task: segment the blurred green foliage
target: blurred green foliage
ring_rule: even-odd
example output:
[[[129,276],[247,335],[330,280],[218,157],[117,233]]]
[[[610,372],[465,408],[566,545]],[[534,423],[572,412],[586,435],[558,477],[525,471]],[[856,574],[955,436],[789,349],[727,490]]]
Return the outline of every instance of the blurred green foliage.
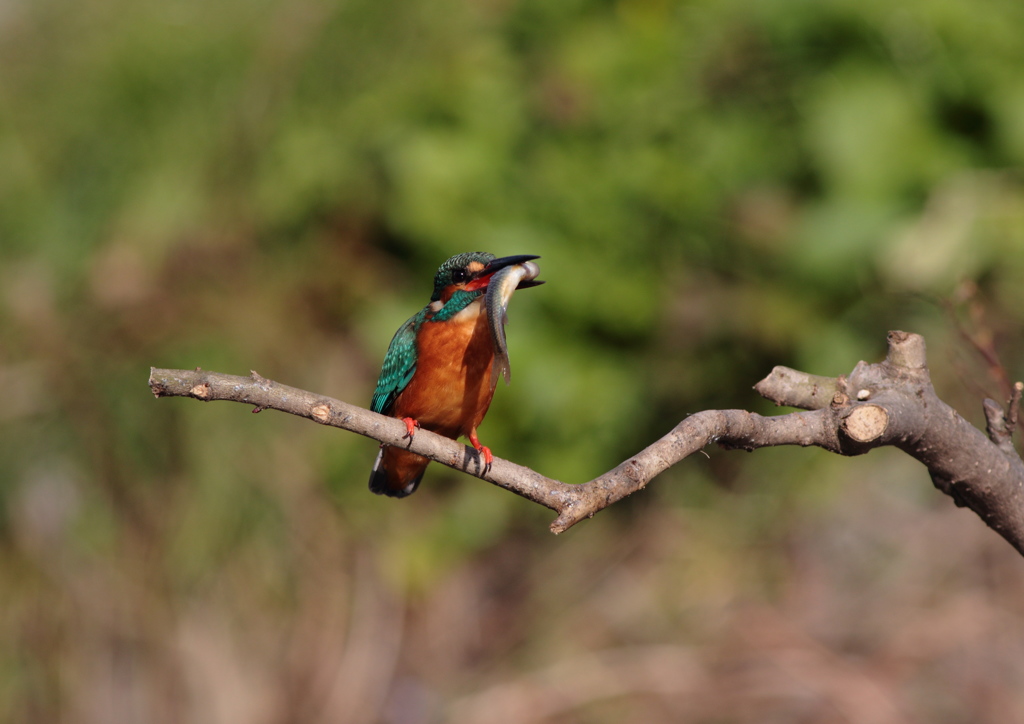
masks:
[[[480,436],[497,454],[572,483],[593,478],[701,408],[770,409],[749,388],[777,363],[833,376],[884,353],[884,331],[897,327],[927,334],[935,380],[945,398],[977,422],[981,394],[1003,398],[1006,377],[1020,377],[1024,315],[1024,6],[1015,0],[867,1],[514,0],[370,2],[15,0],[0,7],[0,511],[0,721],[286,721],[325,711],[346,721],[455,721],[495,684],[590,651],[667,641],[724,659],[759,648],[736,631],[767,630],[764,618],[725,614],[752,601],[769,607],[842,657],[889,651],[890,634],[944,595],[1007,616],[998,645],[985,632],[925,655],[901,682],[874,681],[920,721],[1005,721],[1024,717],[1024,682],[1006,669],[1024,636],[1019,573],[1006,562],[1013,551],[932,492],[923,472],[892,454],[851,462],[804,450],[717,453],[680,464],[645,491],[558,540],[546,535],[547,512],[435,464],[415,497],[396,503],[365,491],[374,443],[271,413],[151,397],[143,384],[149,365],[247,371],[366,405],[389,337],[428,297],[436,265],[461,250],[538,254],[546,286],[515,296],[508,332],[515,380],[500,388]],[[687,709],[669,695],[627,695],[610,710],[580,702],[570,721],[765,721],[728,702],[744,682],[711,675],[721,709]],[[954,666],[936,674],[957,645],[983,658],[1002,709],[986,711]],[[1003,376],[986,367],[958,329],[1002,354]],[[928,556],[954,556],[937,518],[970,539],[947,569]],[[979,563],[1009,567],[1012,583],[975,580]],[[323,677],[357,672],[332,689]]]

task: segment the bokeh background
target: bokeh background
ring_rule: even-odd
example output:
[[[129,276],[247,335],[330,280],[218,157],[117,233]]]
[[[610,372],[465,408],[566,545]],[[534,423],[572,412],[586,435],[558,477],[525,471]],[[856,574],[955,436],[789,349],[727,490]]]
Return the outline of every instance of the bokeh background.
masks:
[[[750,388],[777,363],[831,376],[884,356],[887,329],[925,333],[938,392],[977,424],[984,395],[1005,400],[1007,380],[1024,375],[1024,5],[1017,0],[781,0],[764,4],[733,0],[347,0],[2,0],[0,17],[0,721],[94,723],[775,722],[1024,722],[1024,565],[1008,544],[932,488],[924,468],[892,449],[849,460],[816,450],[708,451],[661,475],[648,489],[557,538],[548,533],[549,511],[435,464],[416,496],[396,502],[366,491],[375,442],[273,412],[150,396],[149,366],[249,371],[366,406],[391,333],[427,300],[437,264],[462,250],[539,254],[546,286],[516,295],[509,314],[513,385],[500,388],[480,436],[497,454],[571,483],[594,478],[699,409],[737,407],[775,413]]]

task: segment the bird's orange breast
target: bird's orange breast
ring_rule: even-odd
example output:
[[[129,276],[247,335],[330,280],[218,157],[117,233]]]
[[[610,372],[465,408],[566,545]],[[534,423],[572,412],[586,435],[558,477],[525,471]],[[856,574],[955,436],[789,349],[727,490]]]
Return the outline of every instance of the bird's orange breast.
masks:
[[[439,322],[427,321],[423,323],[416,338],[417,364],[414,376],[395,402],[392,414],[396,417],[410,417],[418,421],[422,427],[452,438],[467,435],[479,425],[487,411],[494,393],[491,370],[494,360],[494,349],[482,302],[478,299],[448,321]]]

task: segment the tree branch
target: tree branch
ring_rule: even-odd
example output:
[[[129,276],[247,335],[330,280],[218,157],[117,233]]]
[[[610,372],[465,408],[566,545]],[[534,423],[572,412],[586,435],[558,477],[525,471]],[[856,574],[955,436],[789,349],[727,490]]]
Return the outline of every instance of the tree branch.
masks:
[[[1008,417],[996,402],[985,400],[990,440],[936,396],[928,374],[924,339],[918,335],[895,331],[888,334],[889,351],[885,361],[875,364],[858,363],[850,375],[827,379],[778,366],[754,387],[761,395],[778,403],[806,410],[767,418],[744,410],[707,410],[687,417],[665,436],[612,470],[587,483],[572,485],[550,479],[528,468],[497,458],[486,470],[475,449],[422,429],[410,439],[402,422],[338,400],[276,383],[253,372],[248,378],[210,372],[152,369],[149,384],[155,396],[184,396],[206,401],[228,400],[293,414],[370,437],[383,443],[400,446],[438,462],[474,475],[555,511],[558,515],[550,529],[557,534],[644,487],[656,475],[713,442],[726,448],[751,450],[774,445],[817,446],[841,455],[859,455],[877,447],[894,445],[927,466],[935,486],[978,515],[1024,555],[1024,465],[1010,441],[1021,395],[1016,389]]]

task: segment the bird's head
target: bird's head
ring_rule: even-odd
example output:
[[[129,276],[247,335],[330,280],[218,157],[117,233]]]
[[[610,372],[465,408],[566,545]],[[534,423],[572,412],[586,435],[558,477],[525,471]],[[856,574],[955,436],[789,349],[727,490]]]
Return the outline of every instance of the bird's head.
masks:
[[[486,288],[493,274],[503,268],[539,258],[535,255],[520,255],[497,258],[492,254],[485,252],[468,252],[453,256],[442,264],[435,275],[433,294],[430,301],[445,303],[458,291],[482,293]],[[523,279],[516,288],[523,288],[540,285],[541,281]]]

